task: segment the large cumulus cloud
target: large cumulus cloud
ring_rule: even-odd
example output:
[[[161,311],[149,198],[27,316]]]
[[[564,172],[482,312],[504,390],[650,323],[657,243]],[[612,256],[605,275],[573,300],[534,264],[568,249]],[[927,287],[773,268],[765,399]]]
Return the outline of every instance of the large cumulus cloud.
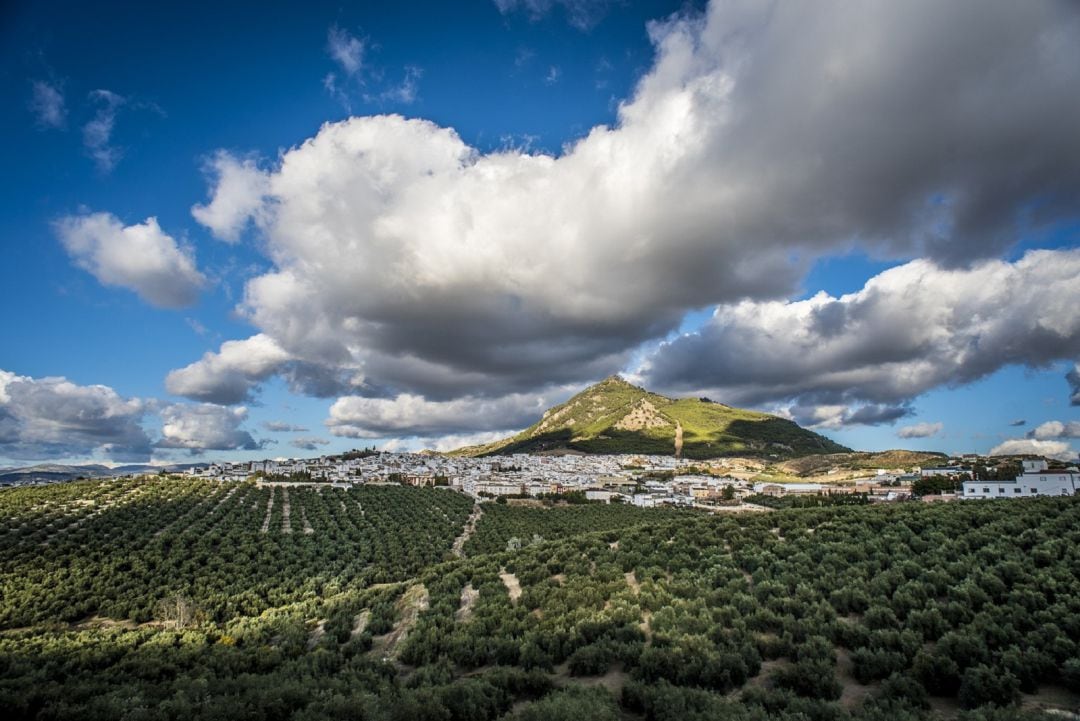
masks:
[[[340,398],[331,406],[329,419],[325,422],[331,433],[338,436],[360,438],[378,438],[390,436],[408,436],[429,438],[464,432],[490,432],[521,428],[539,420],[545,409],[570,394],[566,388],[558,394],[512,394],[494,399],[467,397],[444,401],[433,401],[411,394],[402,394],[390,399],[349,396]]]
[[[244,406],[230,408],[208,403],[200,404],[172,404],[161,409],[162,424],[162,439],[157,442],[157,447],[189,450],[194,454],[209,450],[255,450],[263,447],[249,433],[238,426],[247,419],[247,410]]]
[[[993,456],[1020,455],[1028,455],[1043,456],[1064,461],[1076,461],[1077,453],[1067,442],[1056,440],[1042,440],[1026,439],[1008,439],[997,445],[990,450],[988,455]]]
[[[61,377],[32,378],[0,370],[0,457],[26,460],[101,455],[116,461],[144,461],[150,457],[151,441],[140,423],[149,410],[147,403],[139,399],[124,399],[111,388],[101,385],[81,386]]]
[[[208,280],[197,268],[193,252],[177,243],[175,239],[162,230],[156,218],[150,217],[143,223],[126,226],[116,217],[108,213],[91,213],[65,217],[55,222],[54,227],[68,253],[77,265],[90,273],[103,285],[123,287],[133,291],[150,304],[166,308],[177,308],[193,304]]]
[[[965,353],[941,331],[930,339],[866,327],[874,342],[855,343],[844,330],[859,319],[828,316],[841,311],[872,312],[871,298],[852,304],[824,298],[786,310],[757,301],[790,295],[813,259],[854,246],[890,257],[929,257],[915,269],[953,267],[998,254],[1012,241],[1021,221],[1028,229],[1077,214],[1080,180],[1079,12],[1071,3],[967,0],[835,3],[712,3],[702,16],[681,16],[650,26],[658,57],[611,127],[597,127],[556,157],[511,151],[480,154],[449,128],[390,115],[333,122],[259,172],[249,162],[215,156],[221,180],[195,217],[229,241],[252,218],[275,268],[249,282],[241,312],[294,362],[344,375],[366,395],[414,394],[437,402],[464,395],[498,396],[595,378],[625,366],[638,344],[673,331],[686,310],[754,298],[749,306],[724,306],[699,345],[718,366],[674,358],[695,341],[678,342],[654,362],[653,376],[670,386],[739,388],[738,398],[754,399],[816,391],[832,395],[865,385],[867,399],[891,403],[935,382],[964,381],[1000,362],[1042,362],[1058,328],[1023,333],[1036,350],[1017,347]],[[808,360],[783,358],[760,344],[728,352],[707,341],[735,332],[758,339],[743,313],[760,313],[779,332],[795,331],[812,314],[815,337],[828,338],[832,326],[851,355],[826,342],[847,365],[827,372],[814,348]],[[234,390],[218,399],[244,397],[270,371],[207,361],[202,388],[225,376]],[[791,371],[810,371],[809,383],[793,383]],[[779,353],[802,347],[780,335]],[[882,413],[903,414],[895,403]]]
[[[745,302],[718,307],[704,328],[661,345],[646,363],[643,374],[649,383],[661,388],[708,393],[735,403],[759,404],[796,399],[799,406],[853,403],[900,405],[934,387],[967,383],[1011,364],[1044,367],[1057,360],[1080,355],[1080,284],[1080,250],[1031,251],[1015,262],[985,261],[967,269],[947,269],[926,260],[913,261],[886,271],[869,280],[861,291],[837,298],[822,293],[803,301]]]
[[[153,399],[125,398],[106,385],[80,385],[62,377],[31,378],[0,369],[0,458],[23,460],[86,458],[94,457],[120,462],[144,462],[150,460],[156,449],[183,449],[195,454],[212,450],[253,450],[264,446],[241,427],[248,415],[244,407],[231,408],[212,404],[169,404]],[[154,429],[160,423],[160,436]]]

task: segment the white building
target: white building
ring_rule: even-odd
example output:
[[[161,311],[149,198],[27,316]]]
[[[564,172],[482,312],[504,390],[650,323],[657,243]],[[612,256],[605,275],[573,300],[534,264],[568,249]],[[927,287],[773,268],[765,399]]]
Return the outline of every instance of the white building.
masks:
[[[921,468],[920,473],[921,477],[926,478],[937,476],[949,477],[955,475],[966,472],[964,469],[958,466],[946,466],[940,467]]]
[[[1070,496],[1075,494],[1080,487],[1080,474],[1072,470],[1048,470],[1045,460],[1024,460],[1023,474],[1011,480],[1001,481],[964,481],[962,495],[963,499],[1014,498],[1045,496]]]

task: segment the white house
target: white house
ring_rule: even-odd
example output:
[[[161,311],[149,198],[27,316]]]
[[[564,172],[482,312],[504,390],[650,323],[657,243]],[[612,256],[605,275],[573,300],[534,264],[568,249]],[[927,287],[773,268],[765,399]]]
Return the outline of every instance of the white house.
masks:
[[[1080,474],[1072,470],[1048,470],[1045,460],[1024,460],[1023,474],[1011,480],[999,481],[963,481],[962,499],[1013,498],[1044,496],[1067,496],[1074,495],[1080,487]]]

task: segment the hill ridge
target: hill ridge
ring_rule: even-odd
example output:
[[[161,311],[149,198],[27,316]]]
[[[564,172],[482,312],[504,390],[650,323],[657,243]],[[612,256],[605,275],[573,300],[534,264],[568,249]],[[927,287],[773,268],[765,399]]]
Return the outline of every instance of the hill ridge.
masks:
[[[450,455],[473,456],[503,455],[515,453],[672,454],[676,452],[676,437],[682,435],[682,456],[700,459],[732,455],[771,457],[786,459],[816,454],[851,452],[848,448],[776,415],[736,408],[704,398],[670,398],[635,385],[616,374],[595,383],[564,402],[546,410],[537,422],[513,436],[479,446],[471,446],[451,451]]]

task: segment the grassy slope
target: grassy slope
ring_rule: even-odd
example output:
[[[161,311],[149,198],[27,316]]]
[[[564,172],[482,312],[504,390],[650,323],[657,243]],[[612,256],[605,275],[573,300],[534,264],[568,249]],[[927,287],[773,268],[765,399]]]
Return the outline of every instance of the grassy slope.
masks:
[[[696,399],[670,399],[634,386],[616,376],[602,381],[547,412],[542,420],[513,437],[485,445],[459,449],[455,454],[476,456],[566,449],[598,454],[615,453],[672,454],[677,424],[681,425],[684,433],[683,455],[689,458],[707,458],[725,455],[778,455],[782,457],[844,452],[848,449],[779,417]],[[635,430],[621,430],[614,427],[623,417],[646,402],[655,409],[655,415],[667,421],[667,425]]]

